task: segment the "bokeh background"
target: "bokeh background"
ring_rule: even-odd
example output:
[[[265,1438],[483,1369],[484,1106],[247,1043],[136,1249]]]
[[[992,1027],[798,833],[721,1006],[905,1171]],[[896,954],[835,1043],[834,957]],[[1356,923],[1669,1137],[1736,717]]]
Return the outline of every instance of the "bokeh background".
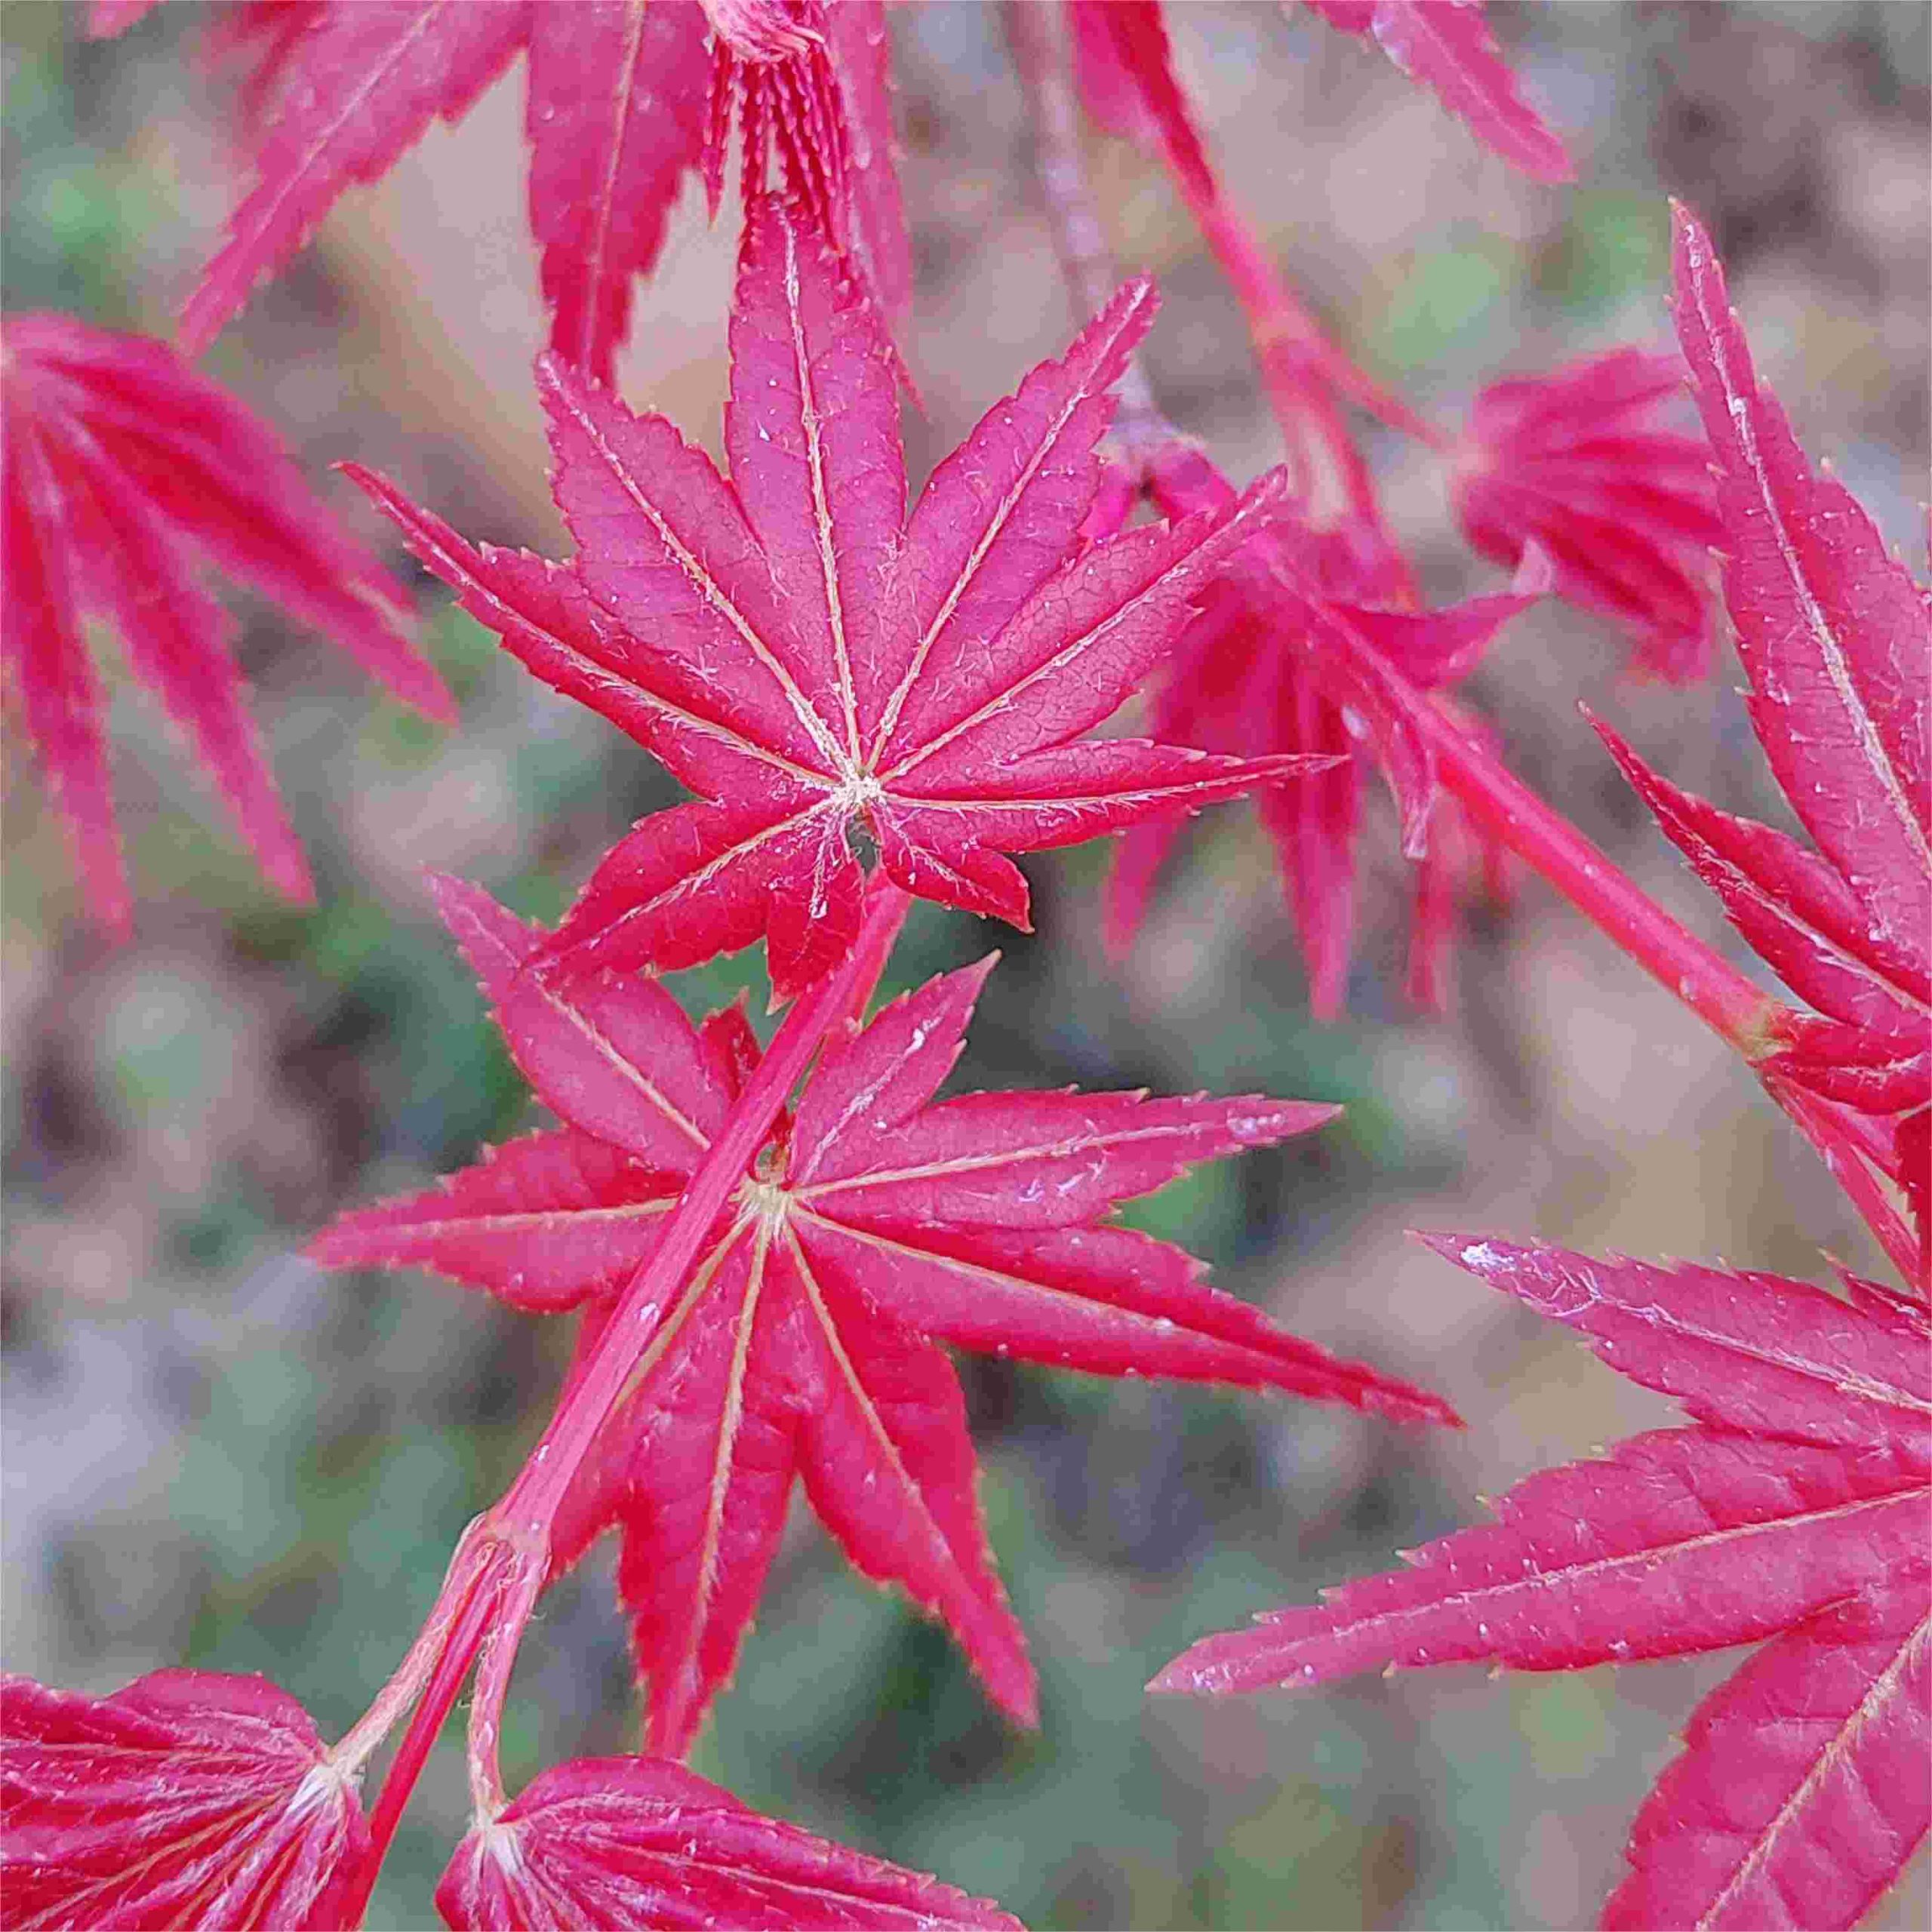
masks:
[[[1585,1923],[1613,1878],[1623,1832],[1694,1699],[1735,1659],[1486,1681],[1479,1672],[1208,1706],[1143,1697],[1143,1681],[1186,1642],[1472,1519],[1527,1471],[1666,1419],[1669,1407],[1404,1238],[1412,1226],[1818,1274],[1820,1250],[1880,1266],[1816,1163],[1750,1081],[1661,992],[1534,884],[1474,918],[1443,1019],[1401,1001],[1403,888],[1384,802],[1372,834],[1363,944],[1349,1018],[1318,1027],[1263,844],[1244,811],[1202,822],[1139,945],[1110,968],[1097,940],[1103,853],[1034,863],[1039,933],[1027,939],[921,907],[894,962],[894,985],[1003,948],[956,1084],[1255,1089],[1344,1102],[1346,1121],[1313,1141],[1197,1173],[1133,1217],[1184,1242],[1292,1327],[1444,1392],[1472,1420],[1466,1435],[1406,1434],[1349,1413],[973,1361],[965,1364],[989,1520],[1045,1690],[1037,1736],[1007,1729],[945,1640],[849,1571],[800,1506],[734,1689],[694,1761],[752,1803],[1002,1900],[1038,1925],[1435,1927]],[[141,900],[137,937],[117,949],[90,931],[26,758],[10,743],[5,785],[5,1660],[9,1667],[103,1692],[161,1665],[264,1671],[346,1727],[404,1649],[466,1520],[513,1471],[548,1412],[566,1332],[418,1276],[323,1276],[294,1252],[339,1208],[423,1183],[532,1113],[466,973],[429,913],[421,871],[452,868],[552,917],[615,835],[669,799],[669,783],[629,740],[531,679],[423,585],[422,632],[463,702],[460,732],[441,735],[396,709],[271,611],[247,608],[242,651],[275,766],[321,882],[321,905],[295,914],[270,901],[155,712],[114,672],[118,781]],[[1666,334],[1664,194],[1685,195],[1712,221],[1761,361],[1802,436],[1832,460],[1916,561],[1928,354],[1927,13],[1918,4],[1495,5],[1530,88],[1571,135],[1583,168],[1571,191],[1527,183],[1376,54],[1270,5],[1183,2],[1175,32],[1235,196],[1355,353],[1446,414],[1502,371]],[[513,74],[378,186],[349,196],[315,246],[263,291],[205,364],[289,438],[333,504],[368,540],[388,542],[328,464],[349,457],[396,476],[468,533],[559,550],[528,359],[540,338]],[[165,332],[233,192],[220,88],[198,62],[203,10],[171,4],[121,43],[88,46],[77,8],[11,0],[5,35],[7,302]],[[995,14],[971,0],[894,11],[907,198],[919,272],[906,338],[927,412],[908,417],[922,471],[1069,325]],[[1554,608],[1506,632],[1474,686],[1519,768],[1697,929],[1725,940],[1575,712],[1580,697],[1667,772],[1734,808],[1783,817],[1752,750],[1730,660],[1690,691],[1633,684],[1607,626]],[[1159,275],[1167,300],[1150,365],[1168,411],[1239,475],[1274,459],[1235,309],[1169,188],[1124,148],[1099,143],[1094,167],[1123,257]],[[609,1562],[591,1560],[554,1595],[525,1647],[507,1758],[513,1783],[561,1756],[633,1748],[635,1727]],[[716,448],[734,222],[711,231],[694,198],[641,297],[622,384]],[[392,1858],[370,1921],[433,1924],[429,1894],[463,1820],[459,1748],[446,1740]],[[1432,595],[1494,585],[1458,545],[1432,463],[1393,440],[1373,442],[1402,535]],[[682,982],[694,1006],[725,998],[755,969],[724,961]],[[1926,1866],[1887,1909],[1925,1922]]]

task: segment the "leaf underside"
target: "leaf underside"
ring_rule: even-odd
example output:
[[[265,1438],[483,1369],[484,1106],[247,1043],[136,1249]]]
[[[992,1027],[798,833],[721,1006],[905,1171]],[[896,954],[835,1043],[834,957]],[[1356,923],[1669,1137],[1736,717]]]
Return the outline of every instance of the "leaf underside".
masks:
[[[325,1929],[337,1925],[356,1864],[368,1849],[368,1832],[352,1783],[331,1766],[305,1710],[266,1679],[173,1669],[153,1672],[105,1699],[52,1690],[20,1676],[0,1681],[0,1796],[5,1823],[0,1865],[10,1927],[160,1927],[180,1924]]]
[[[544,1771],[497,1818],[473,1829],[459,1849],[436,1892],[438,1910],[455,1932],[625,1932],[639,1926],[752,1925],[792,1932],[1018,1932],[1017,1922],[989,1902],[747,1810],[727,1792],[672,1762],[638,1757],[568,1761]]]

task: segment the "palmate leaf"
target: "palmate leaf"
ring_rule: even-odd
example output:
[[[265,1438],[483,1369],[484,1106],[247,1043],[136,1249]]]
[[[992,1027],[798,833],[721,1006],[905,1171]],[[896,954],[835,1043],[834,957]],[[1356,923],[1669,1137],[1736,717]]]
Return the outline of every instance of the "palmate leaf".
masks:
[[[175,1669],[151,1673],[105,1699],[50,1690],[22,1676],[0,1678],[0,1882],[9,1927],[96,1932],[97,1928],[286,1928],[286,1932],[334,1928],[368,1837],[352,1780],[331,1762],[306,1713],[293,1698],[263,1678]]]
[[[764,8],[673,0],[254,0],[210,29],[220,66],[235,76],[257,180],[229,218],[229,240],[209,263],[183,313],[182,342],[192,353],[206,346],[246,302],[254,285],[283,266],[349,186],[379,180],[438,118],[459,119],[521,50],[529,57],[525,131],[531,151],[528,208],[556,353],[604,381],[627,331],[633,279],[652,267],[688,171],[702,171],[716,196],[734,120],[743,126],[747,183],[759,186],[774,167],[875,294],[896,308],[910,286],[906,245],[893,162],[881,0],[789,0]],[[145,8],[97,3],[90,31],[118,32]]]
[[[230,648],[232,623],[201,583],[196,563],[210,561],[337,641],[398,697],[443,721],[454,719],[454,704],[435,671],[408,638],[406,593],[365,552],[343,537],[268,426],[160,343],[50,313],[8,317],[5,324],[5,513],[9,583],[1,644],[10,690],[46,772],[94,909],[110,930],[125,931],[131,911],[112,801],[101,694],[87,656],[81,620],[92,613],[118,629],[134,674],[155,693],[209,773],[272,884],[300,903],[312,897],[308,866],[262,755]]]
[[[1018,1932],[1018,1922],[989,1902],[747,1810],[728,1793],[672,1762],[638,1757],[571,1761],[545,1770],[497,1817],[470,1832],[437,1890],[438,1909],[454,1932],[630,1932],[637,1927],[755,1926],[777,1932]]]
[[[632,1386],[562,1511],[552,1548],[563,1565],[609,1527],[622,1532],[620,1587],[631,1611],[653,1751],[681,1754],[730,1671],[778,1539],[794,1478],[855,1564],[946,1621],[1001,1706],[1030,1722],[1035,1690],[1023,1639],[995,1576],[980,1521],[962,1395],[942,1343],[1098,1373],[1168,1375],[1344,1401],[1407,1420],[1454,1420],[1434,1398],[1284,1334],[1243,1302],[1205,1286],[1188,1256],[1103,1219],[1115,1201],[1157,1188],[1193,1163],[1313,1130],[1335,1110],[1308,1103],[1057,1092],[969,1094],[936,1103],[989,962],[931,981],[829,1049],[674,1296],[658,1309]],[[582,1308],[580,1353],[589,1348],[730,1106],[758,1048],[735,1009],[694,1029],[655,979],[609,973],[555,980],[526,970],[546,939],[474,888],[441,881],[438,901],[485,984],[517,1060],[564,1127],[526,1138],[441,1187],[346,1214],[309,1248],[325,1265],[425,1266],[532,1309]]]
[[[1155,1688],[1204,1691],[1314,1686],[1371,1666],[1486,1661],[1541,1671],[1684,1654],[1773,1638],[1693,1719],[1686,1750],[1640,1814],[1629,1850],[1633,1872],[1606,1907],[1606,1924],[1746,1927],[1849,1926],[1893,1881],[1932,1824],[1932,1795],[1923,1774],[1932,1727],[1932,1322],[1916,1306],[1853,1278],[1847,1301],[1801,1282],[1765,1275],[1589,1259],[1552,1248],[1438,1235],[1428,1239],[1443,1254],[1580,1333],[1619,1372],[1681,1400],[1698,1426],[1633,1438],[1607,1457],[1533,1475],[1503,1500],[1495,1525],[1463,1531],[1410,1555],[1411,1568],[1326,1592],[1321,1606],[1269,1613],[1254,1630],[1206,1638],[1164,1670]]]
[[[913,894],[1026,925],[1028,888],[1007,854],[1060,846],[1308,771],[1326,762],[1295,755],[1241,761],[1128,739],[1075,742],[1114,710],[1171,644],[1215,572],[1274,515],[1280,479],[1266,476],[1238,500],[1177,523],[1133,529],[1063,562],[1093,495],[1109,387],[1153,312],[1150,287],[1130,285],[1058,363],[1045,363],[986,417],[906,512],[894,362],[874,307],[783,207],[765,198],[749,213],[733,321],[728,481],[661,416],[638,417],[552,358],[539,366],[555,457],[553,488],[580,548],[571,568],[469,543],[380,479],[355,472],[429,568],[540,677],[606,715],[657,755],[701,800],[646,820],[607,854],[544,955],[574,972],[614,967],[682,968],[764,937],[776,992],[788,998],[843,959],[858,929],[863,876],[848,832],[863,827],[891,880]]]
[[[1522,96],[1514,76],[1498,49],[1485,17],[1485,0],[1302,0],[1331,26],[1363,38],[1372,38],[1401,70],[1418,84],[1428,86],[1481,142],[1523,171],[1540,180],[1558,183],[1574,179],[1576,169],[1561,139]],[[1292,11],[1295,0],[1281,0],[1284,10]]]

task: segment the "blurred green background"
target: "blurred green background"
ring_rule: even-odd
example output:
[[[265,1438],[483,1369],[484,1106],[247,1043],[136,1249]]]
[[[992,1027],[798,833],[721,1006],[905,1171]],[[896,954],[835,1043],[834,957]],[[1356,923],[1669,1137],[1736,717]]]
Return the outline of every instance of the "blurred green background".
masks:
[[[1447,1395],[1472,1420],[1466,1436],[1424,1438],[1351,1413],[964,1362],[994,1540],[1044,1687],[1036,1735],[1007,1728],[946,1640],[848,1570],[800,1506],[733,1689],[694,1765],[759,1807],[996,1896],[1032,1924],[1438,1927],[1583,1923],[1608,1884],[1637,1798],[1719,1665],[1647,1666],[1569,1678],[1370,1680],[1317,1700],[1149,1702],[1141,1686],[1195,1637],[1392,1559],[1531,1468],[1665,1418],[1666,1406],[1406,1241],[1412,1224],[1814,1272],[1868,1251],[1825,1178],[1746,1079],[1660,994],[1531,883],[1510,912],[1478,910],[1453,1013],[1419,1019],[1400,995],[1404,882],[1379,796],[1346,1024],[1312,1025],[1265,848],[1244,812],[1204,820],[1131,959],[1117,971],[1097,940],[1099,850],[1033,864],[1041,931],[1030,939],[921,907],[895,959],[893,986],[1003,950],[955,1084],[1261,1089],[1346,1103],[1345,1121],[1312,1142],[1202,1170],[1137,1210],[1294,1328]],[[337,1734],[358,1715],[433,1598],[448,1551],[540,1427],[568,1334],[427,1278],[323,1275],[292,1257],[308,1232],[349,1204],[422,1183],[527,1124],[532,1110],[420,882],[426,866],[476,877],[531,915],[554,916],[597,854],[669,783],[641,752],[529,678],[431,586],[423,634],[458,692],[464,726],[439,735],[377,697],[313,638],[241,605],[257,713],[321,884],[318,909],[281,908],[103,637],[140,898],[135,940],[119,949],[87,928],[27,760],[10,742],[5,795],[5,1661],[98,1691],[177,1661],[264,1671]],[[1570,192],[1525,183],[1375,55],[1266,5],[1180,5],[1175,33],[1236,195],[1315,303],[1377,372],[1448,414],[1491,377],[1625,340],[1662,341],[1666,190],[1712,221],[1762,362],[1801,434],[1916,551],[1913,499],[1924,490],[1928,218],[1926,19],[1912,4],[1497,5],[1521,72],[1574,139],[1582,181]],[[265,288],[205,365],[257,405],[368,540],[384,537],[328,465],[352,455],[392,474],[469,534],[561,549],[527,364],[540,339],[512,76],[377,188],[351,195],[284,276]],[[76,8],[17,0],[0,13],[5,63],[5,301],[165,332],[232,196],[219,88],[198,63],[205,11],[171,5],[121,42],[85,45]],[[927,407],[907,434],[922,469],[1069,328],[994,15],[973,1],[895,9],[899,103],[920,284],[906,340]],[[1574,713],[1584,696],[1655,761],[1725,804],[1777,818],[1726,666],[1708,689],[1632,686],[1620,639],[1593,620],[1540,612],[1503,639],[1475,686],[1512,758],[1697,929],[1717,934]],[[1168,303],[1150,350],[1176,418],[1246,474],[1274,459],[1236,311],[1169,189],[1124,149],[1093,158],[1124,257],[1160,275]],[[634,1708],[608,1560],[595,1556],[549,1601],[526,1649],[506,1736],[512,1783],[561,1757],[635,1748]],[[622,380],[715,447],[733,240],[688,203],[658,278],[642,295]],[[369,1921],[433,1924],[428,1895],[463,1821],[459,1746],[432,1768]],[[1457,545],[1418,451],[1374,440],[1392,515],[1442,598],[1494,582]],[[755,970],[721,961],[682,982],[695,1010]]]

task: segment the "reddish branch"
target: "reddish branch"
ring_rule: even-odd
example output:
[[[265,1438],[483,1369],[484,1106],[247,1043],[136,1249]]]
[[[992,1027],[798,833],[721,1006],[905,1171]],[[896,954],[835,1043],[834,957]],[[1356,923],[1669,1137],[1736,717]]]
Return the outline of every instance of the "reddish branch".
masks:
[[[1438,780],[1481,828],[1515,854],[1748,1060],[1841,1183],[1890,1259],[1910,1277],[1919,1272],[1918,1244],[1870,1163],[1867,1136],[1854,1113],[1829,1100],[1798,1097],[1769,1064],[1778,1050],[1780,1004],[1657,905],[1604,853],[1483,748],[1434,696],[1398,678],[1395,689],[1380,665],[1374,676],[1432,758]],[[1111,294],[1116,270],[1104,242],[1080,144],[1068,48],[1054,28],[1055,10],[1007,0],[1008,33],[1028,100],[1044,200],[1073,300],[1084,317]],[[1143,479],[1158,457],[1188,446],[1149,396],[1137,415],[1130,457]],[[1366,475],[1351,443],[1340,464],[1346,474]]]

